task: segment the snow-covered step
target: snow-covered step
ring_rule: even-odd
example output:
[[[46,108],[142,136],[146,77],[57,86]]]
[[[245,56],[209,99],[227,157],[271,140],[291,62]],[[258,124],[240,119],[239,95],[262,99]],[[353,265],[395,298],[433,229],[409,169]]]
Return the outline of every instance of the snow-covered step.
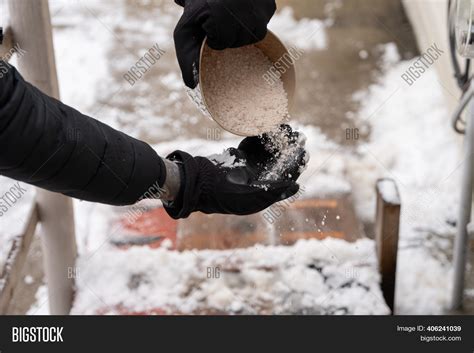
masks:
[[[339,239],[327,238],[323,240],[300,240],[293,246],[256,246],[244,249],[175,251],[162,248],[132,247],[125,251],[112,247],[102,250],[100,256],[80,257],[78,263],[77,292],[72,314],[79,314],[273,314],[389,314],[389,310],[384,301],[379,285],[379,274],[377,270],[374,241],[363,238],[352,243]]]

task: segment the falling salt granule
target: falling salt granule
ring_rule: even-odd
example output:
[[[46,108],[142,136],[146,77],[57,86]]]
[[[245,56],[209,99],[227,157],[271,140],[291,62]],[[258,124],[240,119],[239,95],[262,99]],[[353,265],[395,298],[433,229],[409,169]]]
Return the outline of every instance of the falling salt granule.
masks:
[[[321,225],[324,226],[325,225],[325,221],[327,217],[327,215],[326,213],[323,217],[322,222],[321,220]]]
[[[186,87],[186,91],[189,97],[200,111],[204,115],[209,118],[212,119],[208,110],[204,102],[199,84],[193,89]]]
[[[339,214],[338,216],[337,214],[336,219],[339,220],[340,218]]]
[[[360,51],[359,52],[359,57],[364,60],[368,58],[368,56],[369,56],[367,51],[366,50],[362,50]]]
[[[272,63],[259,48],[253,45],[235,48],[218,51],[207,47],[203,53],[202,64],[201,83],[207,105],[213,117],[224,129],[240,135],[253,136],[272,131],[283,122],[288,119],[288,98],[281,79],[275,76],[271,76],[271,80],[268,79],[270,71],[273,67]]]
[[[24,283],[29,285],[35,282],[34,281],[34,280],[32,276],[30,275],[26,275],[24,278]]]

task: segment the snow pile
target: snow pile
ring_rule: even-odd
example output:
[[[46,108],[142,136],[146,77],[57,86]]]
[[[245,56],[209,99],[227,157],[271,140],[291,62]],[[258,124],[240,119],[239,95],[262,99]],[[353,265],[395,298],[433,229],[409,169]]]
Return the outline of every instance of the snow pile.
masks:
[[[322,50],[327,48],[327,37],[325,29],[329,24],[329,21],[325,21],[314,19],[304,18],[300,20],[295,20],[292,7],[284,7],[274,15],[269,24],[269,29],[273,32],[288,45],[295,46],[303,50]]]
[[[429,70],[410,87],[400,77],[414,61],[400,61],[394,44],[385,46],[386,52],[384,66],[386,71],[377,83],[369,88],[368,92],[357,94],[356,98],[361,101],[362,106],[358,114],[359,121],[371,123],[371,137],[369,142],[358,149],[359,158],[353,158],[348,166],[358,213],[364,219],[369,221],[373,219],[375,208],[375,197],[373,186],[379,177],[394,178],[399,190],[402,204],[397,286],[397,313],[424,314],[441,313],[447,303],[451,278],[450,256],[458,203],[460,168],[463,159],[460,155],[460,138],[452,130],[449,119],[450,115],[445,106],[442,88],[434,70]]]
[[[379,276],[376,269],[374,243],[366,238],[352,244],[336,239],[327,239],[323,241],[302,240],[292,247],[260,247],[223,251],[195,251],[177,252],[164,249],[132,248],[127,251],[119,251],[108,248],[101,251],[100,255],[80,258],[78,264],[78,291],[73,310],[74,314],[93,314],[99,312],[111,314],[120,313],[123,308],[133,312],[149,311],[157,308],[169,313],[226,312],[237,314],[389,314],[379,288]],[[219,274],[209,277],[209,273]]]

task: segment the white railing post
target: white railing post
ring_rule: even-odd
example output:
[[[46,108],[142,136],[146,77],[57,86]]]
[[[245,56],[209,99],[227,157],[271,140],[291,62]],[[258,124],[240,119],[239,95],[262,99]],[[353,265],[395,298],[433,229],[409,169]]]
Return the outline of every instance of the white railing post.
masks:
[[[462,177],[461,192],[458,220],[458,227],[453,250],[454,281],[452,290],[451,309],[456,310],[462,309],[463,305],[469,245],[468,244],[469,237],[468,226],[471,220],[474,178],[474,103],[472,97],[469,106],[469,110],[466,116],[466,132],[464,140],[464,161]]]
[[[50,314],[68,314],[72,305],[74,285],[74,278],[70,275],[75,265],[76,253],[73,206],[71,199],[61,195],[38,189],[37,196],[42,233],[42,240],[46,280],[48,285]],[[8,0],[9,5],[14,44],[19,44],[26,53],[18,58],[19,70],[26,79],[47,94],[59,99],[59,92],[55,62],[48,0]]]

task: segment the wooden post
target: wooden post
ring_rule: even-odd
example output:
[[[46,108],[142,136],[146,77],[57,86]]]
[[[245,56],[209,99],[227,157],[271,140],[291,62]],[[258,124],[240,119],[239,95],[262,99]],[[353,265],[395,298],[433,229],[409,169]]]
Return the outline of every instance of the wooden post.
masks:
[[[0,315],[5,315],[13,296],[17,284],[22,280],[21,275],[38,223],[38,210],[36,204],[33,204],[28,218],[28,222],[23,233],[15,238],[10,249],[4,266],[0,268]]]
[[[69,275],[75,264],[76,252],[73,207],[72,200],[62,195],[38,189],[37,194],[40,221],[42,226],[42,240],[46,280],[48,285],[50,310],[50,314],[69,314],[73,298],[74,278]],[[26,79],[45,93],[59,99],[59,92],[55,62],[48,0],[9,0],[10,17],[14,43],[18,43],[27,53],[18,58],[19,70]]]
[[[390,179],[379,179],[376,185],[377,200],[376,219],[376,240],[378,264],[381,275],[381,287],[386,303],[394,314],[395,288],[399,231],[400,209],[400,199],[396,183]]]

